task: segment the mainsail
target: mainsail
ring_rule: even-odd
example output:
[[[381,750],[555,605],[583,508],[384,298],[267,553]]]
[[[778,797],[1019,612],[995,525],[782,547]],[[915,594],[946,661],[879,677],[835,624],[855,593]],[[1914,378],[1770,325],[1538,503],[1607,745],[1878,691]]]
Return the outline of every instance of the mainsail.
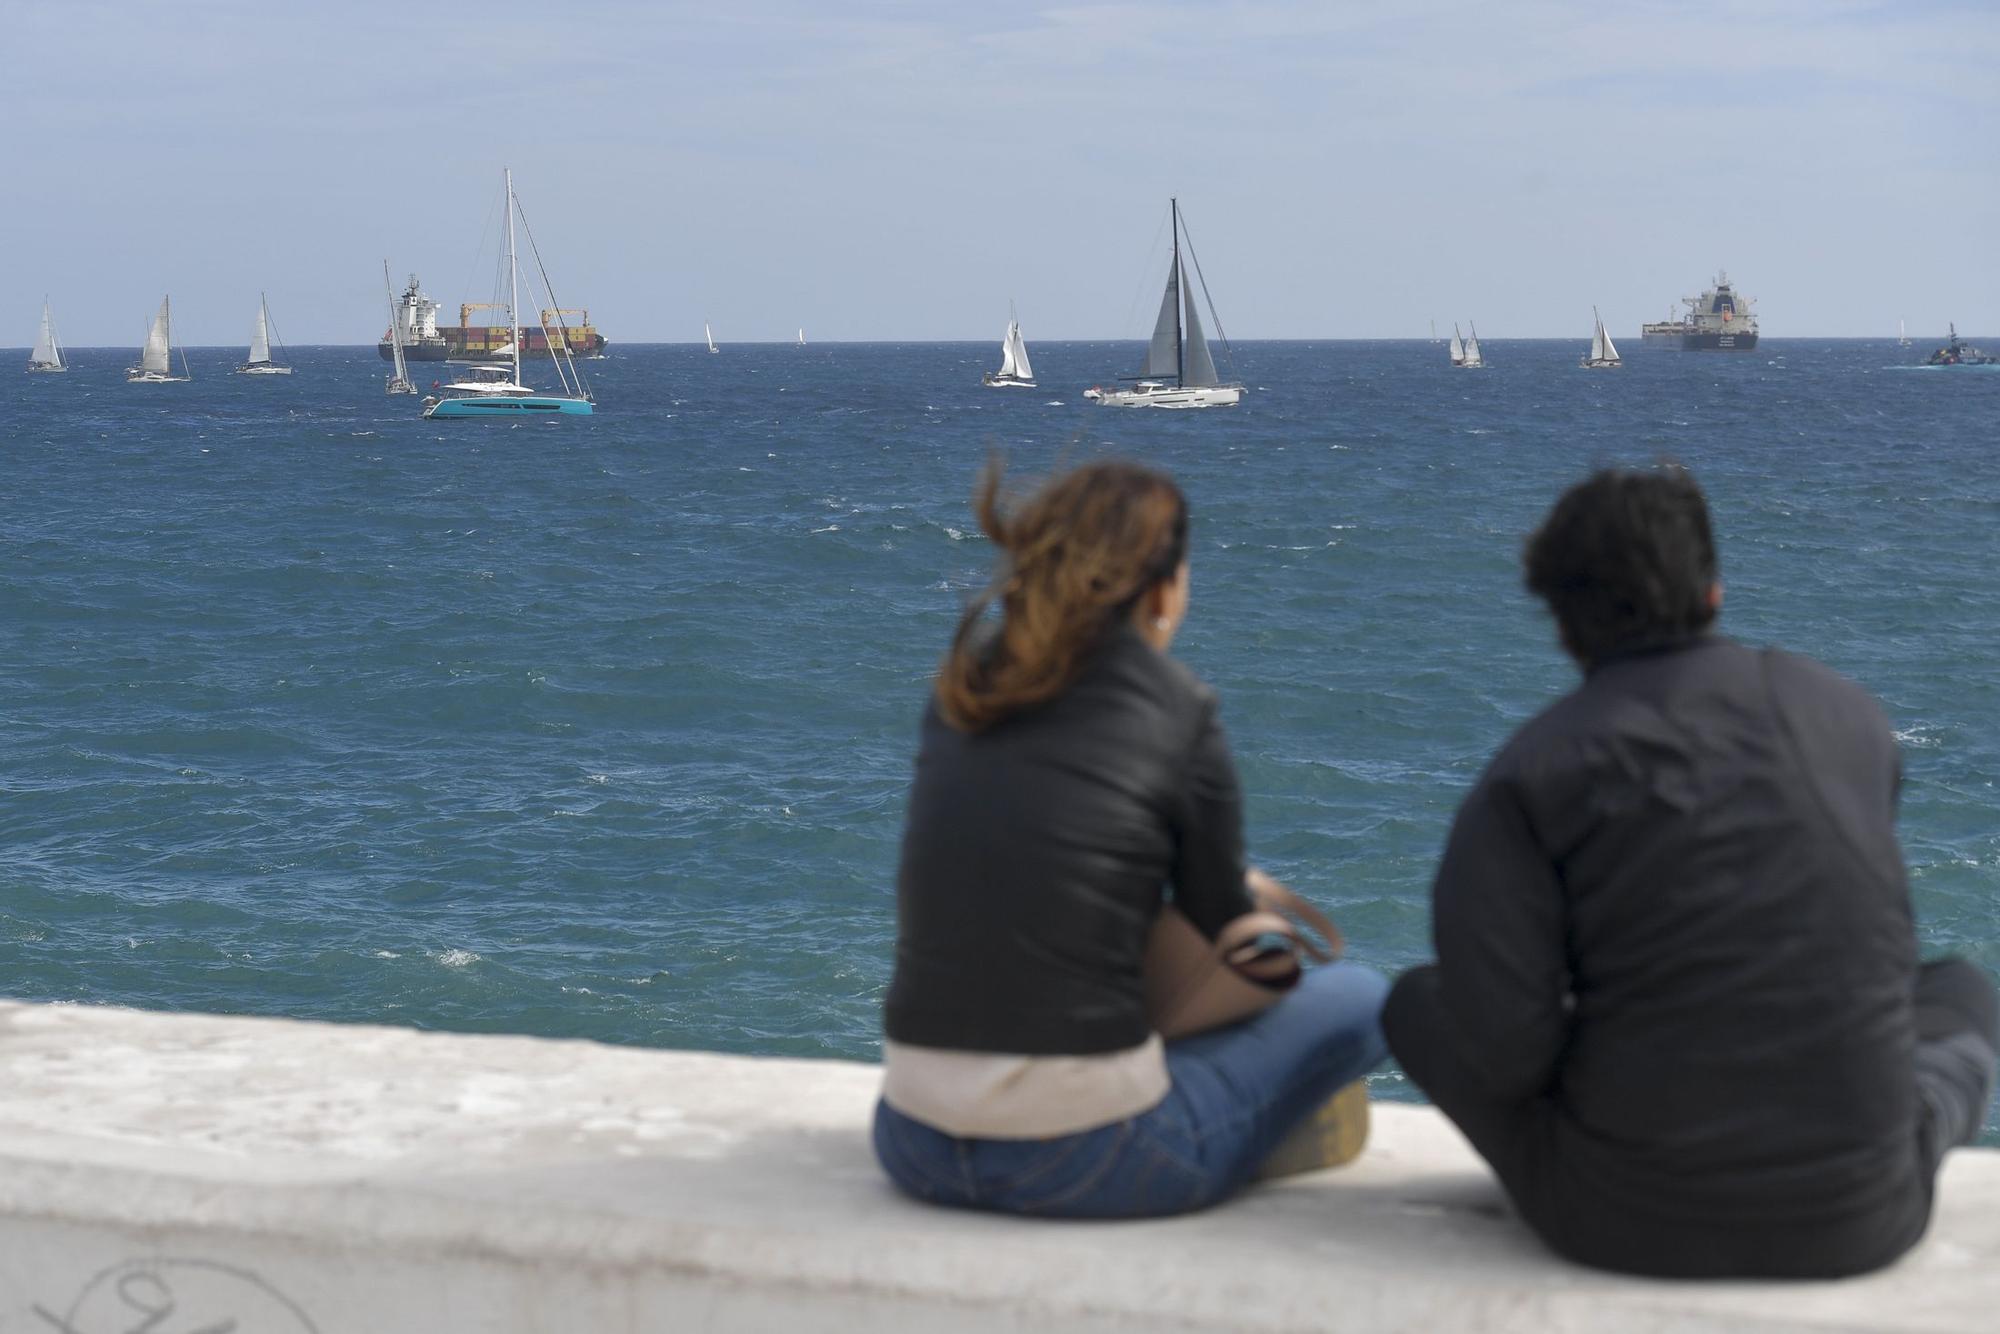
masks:
[[[1476,332],[1476,327],[1472,327],[1464,346],[1463,365],[1470,367],[1476,367],[1483,366],[1483,360]]]
[[[1018,378],[1020,374],[1016,361],[1015,346],[1018,335],[1018,324],[1011,320],[1003,337],[1002,352],[1002,363],[997,375],[1003,378]]]
[[[1450,364],[1455,365],[1462,365],[1465,359],[1465,350],[1457,327],[1454,323],[1453,334],[1448,348]]]
[[[141,359],[141,369],[146,372],[161,375],[170,373],[169,349],[170,311],[169,298],[163,297],[162,303],[149,328]]]
[[[1157,321],[1140,375],[1142,379],[1178,379],[1181,373],[1179,307],[1180,272],[1177,255],[1170,269]]]
[[[1596,322],[1589,352],[1590,359],[1594,361],[1601,361],[1606,359],[1606,333],[1600,317]]]
[[[1611,337],[1603,324],[1600,316],[1597,327],[1597,336],[1594,341],[1594,345],[1601,343],[1601,352],[1594,351],[1594,355],[1600,355],[1604,359],[1610,361],[1618,361],[1621,357]]]
[[[28,365],[38,368],[59,368],[63,365],[60,349],[56,341],[50,308],[45,300],[39,332]]]
[[[246,364],[254,366],[269,363],[271,359],[270,350],[269,327],[267,306],[260,300],[260,307],[254,329]]]

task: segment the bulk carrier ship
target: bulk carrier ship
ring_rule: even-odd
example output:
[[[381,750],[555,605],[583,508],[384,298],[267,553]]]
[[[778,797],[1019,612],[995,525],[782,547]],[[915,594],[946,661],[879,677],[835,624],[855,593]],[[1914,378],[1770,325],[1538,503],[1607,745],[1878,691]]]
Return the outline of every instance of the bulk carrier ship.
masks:
[[[1684,318],[1641,324],[1641,342],[1652,344],[1671,344],[1683,350],[1720,350],[1745,351],[1754,349],[1758,341],[1758,329],[1753,300],[1737,295],[1724,273],[1719,272],[1712,287],[1699,296],[1682,299],[1688,310]]]
[[[415,274],[394,307],[394,317],[402,326],[406,362],[474,361],[498,362],[511,360],[510,329],[507,325],[475,325],[470,322],[474,311],[506,308],[492,303],[462,303],[457,326],[437,324],[438,304],[421,290]],[[552,337],[559,342],[566,341],[573,357],[601,356],[607,340],[590,325],[587,309],[542,309],[539,324],[522,326],[522,356],[549,355]],[[386,329],[377,351],[385,361],[394,359],[391,332]],[[573,315],[577,323],[563,322]]]

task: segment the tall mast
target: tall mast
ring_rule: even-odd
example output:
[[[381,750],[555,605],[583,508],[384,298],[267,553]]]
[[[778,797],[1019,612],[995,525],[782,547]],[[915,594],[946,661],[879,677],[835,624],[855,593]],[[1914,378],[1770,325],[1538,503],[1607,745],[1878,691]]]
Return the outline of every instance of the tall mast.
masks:
[[[510,275],[510,327],[513,364],[513,382],[517,385],[521,383],[520,330],[518,315],[518,277],[515,253],[514,214],[514,196],[511,184],[511,168],[505,168],[507,253]]]
[[[1184,284],[1179,255],[1179,230],[1177,206],[1177,197],[1170,197],[1170,209],[1172,226],[1173,268],[1176,295],[1175,308],[1176,334],[1176,387],[1184,387],[1184,355],[1182,304],[1185,297]]]

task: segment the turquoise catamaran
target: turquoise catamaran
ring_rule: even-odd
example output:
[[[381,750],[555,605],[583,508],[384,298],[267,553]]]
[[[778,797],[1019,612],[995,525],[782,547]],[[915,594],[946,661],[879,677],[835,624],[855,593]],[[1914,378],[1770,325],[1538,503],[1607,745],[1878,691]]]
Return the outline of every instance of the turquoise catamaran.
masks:
[[[427,419],[497,418],[516,419],[557,415],[592,415],[595,403],[571,354],[566,331],[551,331],[544,325],[545,340],[562,387],[561,393],[541,393],[521,383],[521,332],[518,314],[518,270],[515,245],[515,214],[519,207],[511,183],[511,169],[505,169],[507,264],[510,282],[508,308],[511,337],[511,376],[470,374],[442,387],[440,395],[425,398],[422,416]],[[551,291],[551,306],[558,306]]]

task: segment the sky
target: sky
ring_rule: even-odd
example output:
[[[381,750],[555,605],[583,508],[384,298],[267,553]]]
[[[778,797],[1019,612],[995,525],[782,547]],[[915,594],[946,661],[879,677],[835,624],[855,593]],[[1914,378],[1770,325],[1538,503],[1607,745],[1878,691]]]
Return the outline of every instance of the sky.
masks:
[[[508,165],[557,292],[614,342],[695,341],[708,320],[720,341],[1000,339],[1011,299],[1032,341],[1144,337],[1166,272],[1166,201],[1178,195],[1223,328],[1234,339],[1412,337],[1472,320],[1484,338],[1588,336],[1593,304],[1618,336],[1660,317],[1726,267],[1771,336],[1941,336],[1948,319],[1966,333],[2000,333],[2000,4],[1764,0],[1760,3],[1261,3],[714,3],[246,4],[9,0],[0,72],[16,113],[0,150],[0,342],[29,343],[45,293],[71,346],[136,346],[162,294],[172,293],[178,342],[246,343],[261,291],[289,344],[373,342],[387,325],[380,265],[418,275],[445,312],[492,295],[500,169]]]

